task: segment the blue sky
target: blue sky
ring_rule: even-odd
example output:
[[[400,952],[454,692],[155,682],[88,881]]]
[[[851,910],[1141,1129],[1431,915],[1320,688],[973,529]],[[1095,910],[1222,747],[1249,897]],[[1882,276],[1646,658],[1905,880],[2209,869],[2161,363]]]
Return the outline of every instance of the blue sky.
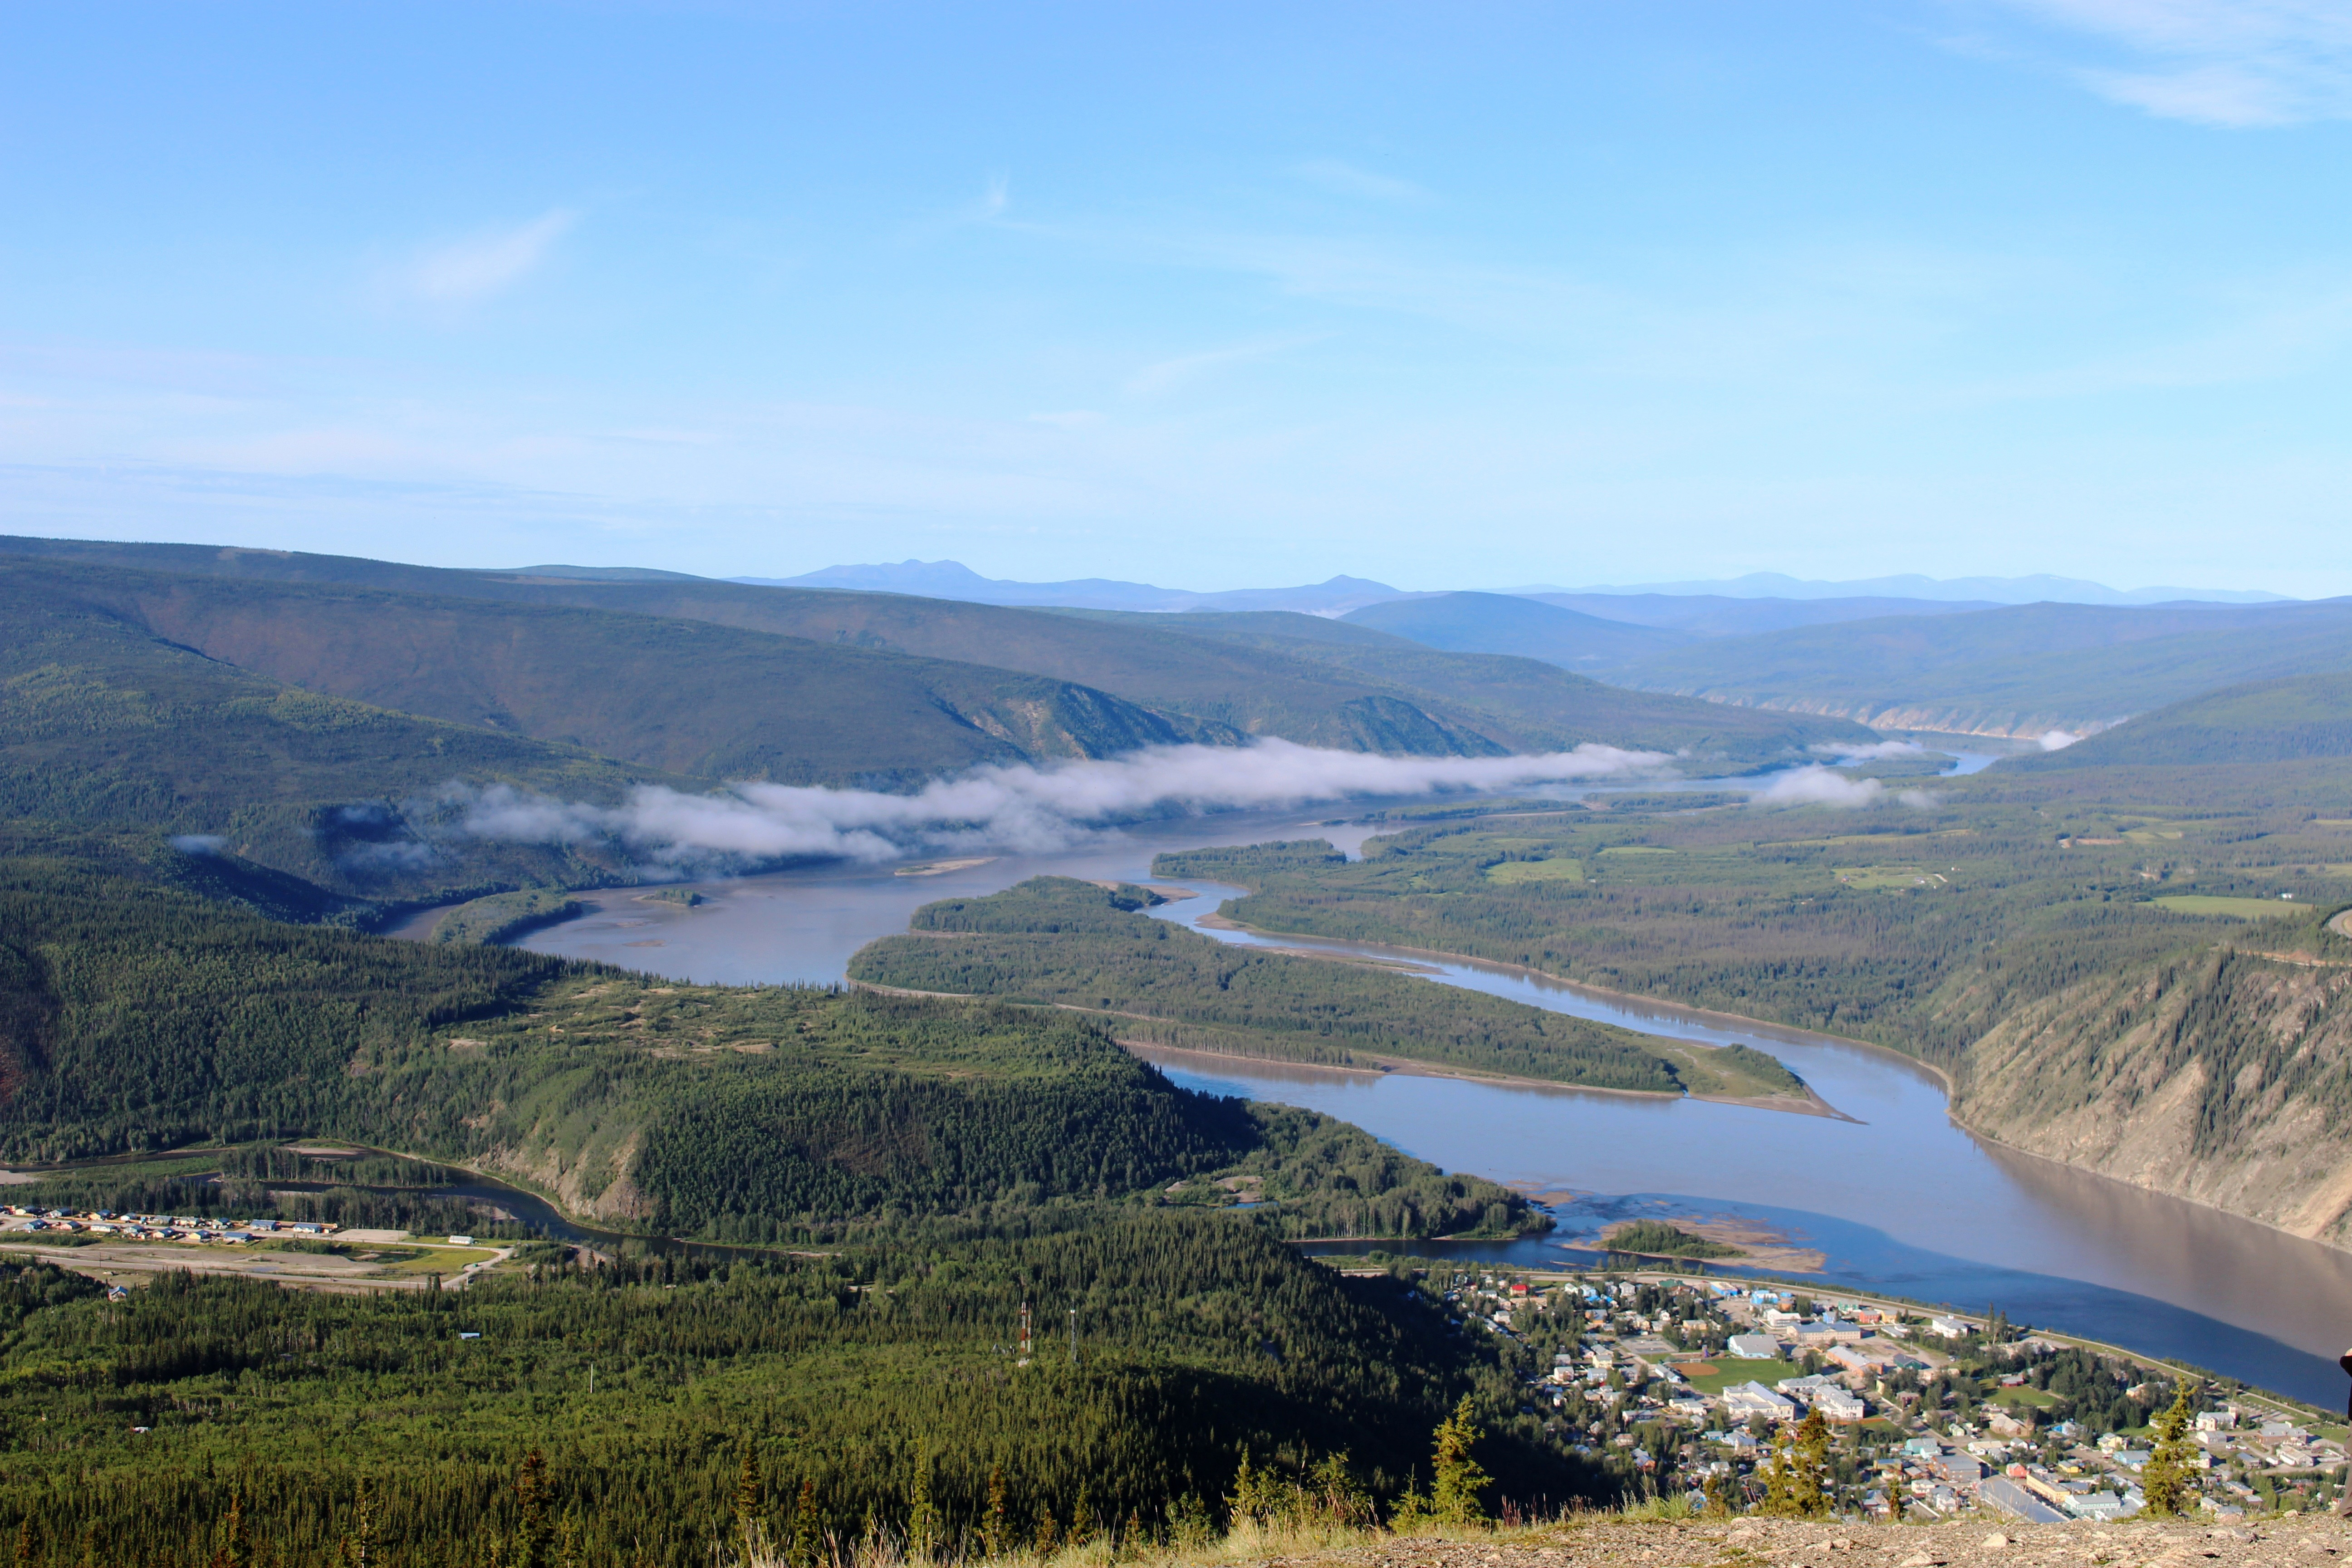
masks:
[[[1365,574],[1411,587],[1625,582],[1780,570],[1804,576],[2061,573],[2112,582],[2351,593],[2352,0],[1916,0],[1523,5],[15,5],[0,26],[0,531],[268,544],[474,566],[556,560],[781,576],[838,562],[953,556],[992,576],[1119,576],[1207,589]]]

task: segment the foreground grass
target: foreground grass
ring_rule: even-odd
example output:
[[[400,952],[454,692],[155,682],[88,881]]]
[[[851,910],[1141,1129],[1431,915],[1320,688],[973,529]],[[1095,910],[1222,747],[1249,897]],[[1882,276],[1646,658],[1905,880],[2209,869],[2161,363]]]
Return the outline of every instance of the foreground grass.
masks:
[[[1423,1525],[1406,1533],[1348,1528],[1243,1527],[1223,1537],[1184,1544],[1115,1545],[1106,1541],[1050,1552],[961,1559],[970,1568],[1097,1568],[1131,1563],[1142,1568],[1215,1568],[1255,1563],[1403,1563],[1486,1568],[1496,1563],[1542,1563],[1547,1568],[1602,1568],[1621,1563],[1658,1565],[1829,1561],[1933,1563],[1941,1568],[1988,1568],[2026,1562],[2133,1562],[2192,1558],[2222,1568],[2276,1563],[2303,1553],[2341,1551],[2347,1523],[2326,1513],[2265,1515],[2229,1521],[2200,1518],[2028,1526],[1988,1513],[1918,1525],[1838,1520],[1804,1521],[1693,1515],[1677,1500],[1654,1500],[1616,1510],[1570,1512],[1550,1521],[1489,1529]],[[939,1568],[947,1556],[910,1557],[895,1540],[835,1552],[811,1568]],[[797,1568],[788,1553],[761,1552],[741,1560],[745,1568]]]

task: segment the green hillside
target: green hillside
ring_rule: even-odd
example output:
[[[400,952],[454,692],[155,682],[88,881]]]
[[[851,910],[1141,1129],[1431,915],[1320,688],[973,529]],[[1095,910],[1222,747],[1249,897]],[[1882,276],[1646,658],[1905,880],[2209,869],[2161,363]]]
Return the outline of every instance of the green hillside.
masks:
[[[2009,773],[2057,773],[2093,768],[2280,763],[2352,757],[2352,674],[2317,674],[2232,686],[2158,709],[2060,752],[2008,759],[1996,766]]]
[[[846,653],[861,649],[1012,670],[1108,693],[1202,735],[1276,735],[1306,744],[1404,754],[1496,754],[1595,741],[1634,748],[1715,751],[1742,762],[1762,761],[1812,743],[1866,737],[1837,720],[1712,711],[1689,700],[1616,692],[1528,662],[1420,649],[1314,617],[1284,614],[1154,615],[1022,609],[880,594],[769,588],[699,581],[643,583],[536,579],[254,551],[0,539],[0,551],[130,564],[241,579],[359,584],[412,593],[656,616],[808,639]],[[996,710],[992,721],[1016,730],[1012,716]],[[1066,727],[1083,732],[1080,716],[1070,715]]]
[[[1351,624],[1384,631],[1447,651],[1516,655],[1589,673],[1676,647],[1690,640],[1686,634],[1626,623],[1532,599],[1503,595],[1467,592],[1383,603],[1353,610],[1344,618]]]
[[[1891,617],[1714,640],[1627,663],[1610,677],[1640,689],[1843,715],[1886,727],[2003,730],[2028,734],[2050,728],[2114,722],[2219,687],[2352,667],[2352,602],[2326,601],[2248,607],[2204,606],[2132,608],[2044,604],[1949,615]]]
[[[1585,742],[1676,752],[1742,765],[1780,760],[1812,744],[1875,739],[1856,724],[1806,715],[1752,712],[1717,704],[1643,694],[1594,681],[1538,660],[1510,656],[1446,652],[1368,627],[1294,613],[1150,615],[1090,611],[1090,616],[1158,636],[1223,644],[1288,661],[1324,667],[1325,678],[1381,684],[1433,713],[1458,714],[1500,748],[1521,752],[1569,749]]]
[[[420,846],[401,814],[404,801],[430,798],[450,782],[513,784],[582,800],[614,800],[633,778],[667,776],[623,767],[577,748],[403,713],[292,687],[204,656],[118,616],[44,570],[0,569],[0,817],[133,826],[175,834],[218,837],[230,850],[336,890],[375,898],[426,897],[445,888],[603,875],[611,864],[551,847],[467,845],[455,859]]]
[[[0,563],[0,614],[29,614],[45,605],[78,605],[220,662],[314,691],[481,729],[576,746],[636,767],[682,776],[809,784],[916,780],[972,763],[1100,755],[1181,740],[1226,738],[1197,724],[1166,720],[1090,689],[988,668],[678,620],[543,605],[504,604],[346,587],[211,578],[22,561]]]

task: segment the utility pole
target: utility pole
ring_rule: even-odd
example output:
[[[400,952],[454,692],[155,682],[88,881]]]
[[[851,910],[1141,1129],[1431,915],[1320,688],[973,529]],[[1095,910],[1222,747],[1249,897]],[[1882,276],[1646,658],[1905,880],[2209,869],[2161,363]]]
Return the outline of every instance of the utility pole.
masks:
[[[1076,1310],[1073,1307],[1068,1313],[1070,1359],[1073,1365],[1076,1364],[1078,1357],[1076,1337]]]

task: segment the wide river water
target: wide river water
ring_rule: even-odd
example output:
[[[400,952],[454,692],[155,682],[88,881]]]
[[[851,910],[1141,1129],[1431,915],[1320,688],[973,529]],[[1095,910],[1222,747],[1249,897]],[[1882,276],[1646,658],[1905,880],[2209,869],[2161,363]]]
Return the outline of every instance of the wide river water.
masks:
[[[1609,1221],[1635,1215],[1733,1220],[1824,1255],[1822,1281],[1979,1310],[1997,1304],[2014,1319],[2200,1364],[2330,1406],[2345,1394],[2335,1356],[2352,1337],[2352,1256],[2200,1207],[1987,1144],[1950,1122],[1937,1076],[1894,1052],[1591,991],[1495,966],[1410,955],[1428,964],[1429,978],[1658,1035],[1757,1047],[1782,1060],[1850,1121],[1692,1100],[1493,1084],[1417,1075],[1334,1072],[1222,1058],[1155,1054],[1160,1067],[1185,1086],[1303,1106],[1350,1121],[1412,1155],[1545,1194],[1560,1224],[1554,1236],[1503,1244],[1414,1244],[1495,1261],[1570,1263]],[[688,886],[709,901],[688,910],[631,889],[583,895],[588,914],[524,938],[524,947],[705,983],[836,982],[865,942],[903,931],[916,907],[941,897],[988,894],[1042,873],[1150,884],[1152,856],[1171,849],[1321,836],[1352,854],[1379,828],[1295,812],[1229,815],[1142,826],[1053,854],[1004,856],[920,876],[905,867],[827,866]],[[1191,925],[1240,890],[1198,883],[1157,913]],[[1207,929],[1217,939],[1398,957],[1378,947]]]

